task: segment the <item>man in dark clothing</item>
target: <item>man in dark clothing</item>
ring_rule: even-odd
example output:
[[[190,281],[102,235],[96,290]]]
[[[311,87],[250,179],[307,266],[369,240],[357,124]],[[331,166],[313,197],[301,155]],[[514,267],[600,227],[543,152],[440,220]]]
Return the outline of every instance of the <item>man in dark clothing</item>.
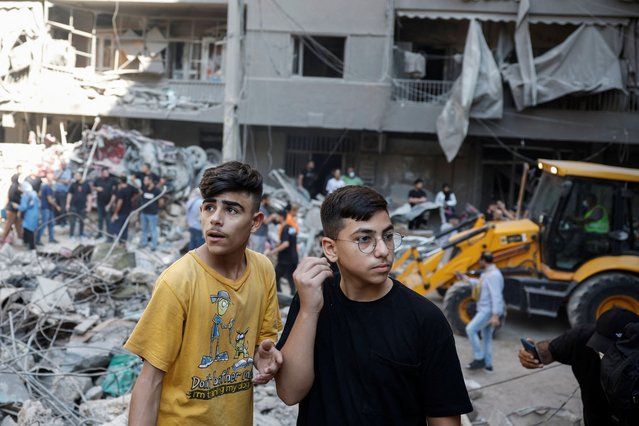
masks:
[[[66,213],[67,213],[66,204],[67,197],[73,175],[71,171],[65,163],[61,163],[60,168],[54,175],[55,179],[54,192],[56,202],[60,208],[56,216],[60,225],[66,226],[67,222]]]
[[[299,174],[297,182],[299,187],[303,187],[309,194],[312,199],[317,195],[317,183],[318,177],[315,171],[315,164],[313,160],[309,160],[305,168]]]
[[[117,191],[115,197],[115,204],[114,211],[111,218],[112,222],[112,230],[110,233],[113,235],[118,235],[122,229],[122,234],[119,242],[125,244],[128,238],[128,222],[125,228],[125,222],[132,211],[133,202],[138,197],[139,193],[136,188],[128,184],[126,176],[121,176],[118,185]],[[111,237],[109,237],[108,241],[112,241]]]
[[[460,415],[472,410],[461,371],[452,331],[442,312],[430,301],[389,277],[395,251],[401,244],[402,236],[395,232],[388,213],[386,200],[371,188],[360,186],[345,186],[328,195],[321,208],[323,230],[322,247],[326,258],[306,257],[300,263],[294,274],[297,293],[293,299],[282,336],[277,345],[284,359],[281,368],[275,376],[278,396],[288,405],[299,403],[298,425],[460,425]],[[328,261],[337,263],[340,273],[333,275]]]
[[[427,194],[423,189],[423,185],[424,181],[420,178],[419,178],[414,181],[414,188],[409,191],[408,198],[409,205],[413,207],[418,204],[423,203],[427,201]],[[409,230],[419,229],[420,225],[426,223],[423,217],[423,214],[421,214],[409,222],[408,227]]]
[[[54,223],[55,221],[54,212],[60,210],[60,208],[56,202],[53,189],[54,183],[54,172],[48,172],[41,188],[40,196],[41,216],[41,223],[36,240],[36,244],[38,245],[42,244],[41,239],[45,229],[48,229],[49,243],[57,243],[54,236]]]
[[[158,184],[160,180],[159,176],[151,171],[151,165],[148,163],[144,163],[140,171],[139,171],[134,174],[135,178],[140,183],[135,183],[136,187],[138,185],[144,186],[144,177],[149,175],[154,184]]]
[[[535,345],[540,360],[536,360],[533,355],[521,348],[518,354],[519,360],[522,366],[529,369],[540,368],[555,361],[571,366],[574,375],[580,387],[583,407],[583,418],[585,426],[613,425],[617,424],[612,416],[612,412],[601,385],[600,376],[600,361],[609,346],[620,337],[625,326],[632,322],[639,322],[639,317],[630,311],[614,308],[601,315],[595,324],[590,324],[578,326],[567,331],[551,341],[542,341],[535,344],[531,339],[527,339]]]
[[[84,181],[83,176],[81,172],[76,172],[74,176],[74,180],[70,187],[67,195],[66,206],[67,211],[71,213],[70,220],[70,225],[69,236],[74,237],[75,225],[79,220],[79,237],[84,238],[84,221],[86,214],[90,209],[90,200],[91,188],[88,182]]]
[[[149,233],[151,237],[151,250],[154,251],[157,249],[158,239],[158,215],[160,206],[159,205],[160,200],[157,198],[161,191],[155,184],[150,175],[146,175],[143,179],[142,198],[140,202],[141,204],[145,204],[154,199],[151,203],[142,210],[140,217],[141,231],[142,230],[139,248],[145,248],[148,242]]]
[[[274,219],[281,225],[280,234],[280,241],[278,245],[271,250],[264,253],[267,255],[277,254],[277,263],[275,268],[277,292],[281,292],[281,278],[286,278],[290,287],[290,294],[295,295],[295,286],[293,278],[293,274],[298,264],[299,260],[297,250],[297,232],[295,228],[286,222],[286,217],[287,213],[285,210],[275,213]]]
[[[116,191],[117,187],[117,182],[110,174],[108,168],[103,168],[99,177],[95,178],[93,183],[93,187],[97,194],[98,233],[95,238],[99,238],[103,232],[108,232],[110,225],[110,216],[107,210],[112,198]]]

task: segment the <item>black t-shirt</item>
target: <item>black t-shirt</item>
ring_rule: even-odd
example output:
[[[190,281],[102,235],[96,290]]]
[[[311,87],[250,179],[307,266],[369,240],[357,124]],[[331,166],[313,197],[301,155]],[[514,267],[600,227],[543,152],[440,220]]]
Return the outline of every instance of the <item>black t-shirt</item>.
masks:
[[[144,177],[146,176],[150,176],[152,181],[156,183],[159,181],[159,176],[153,172],[145,173],[141,171],[139,171],[134,174],[136,178],[140,180],[140,184],[143,185],[144,183]]]
[[[317,180],[317,175],[313,169],[305,168],[301,173],[303,176],[302,182],[302,186],[313,196],[315,192]]]
[[[160,188],[154,187],[152,189],[144,188],[143,187],[142,198],[139,203],[141,205],[145,204],[154,198],[158,196],[161,192]],[[159,210],[159,205],[158,203],[159,199],[157,199],[142,210],[144,214],[154,215],[158,214]]]
[[[333,279],[325,280],[323,290],[324,304],[318,320],[314,354],[314,382],[308,394],[300,403],[297,425],[426,425],[426,417],[454,416],[473,411],[465,386],[451,328],[440,310],[431,302],[394,280],[390,292],[378,300],[370,302],[357,302],[349,300],[339,288],[339,274]],[[277,348],[283,347],[299,312],[300,302],[297,294],[292,302],[285,327]]]
[[[127,184],[127,186],[123,188],[119,188],[116,193],[116,200],[122,200],[122,204],[120,209],[117,216],[127,216],[131,213],[132,209],[132,200],[134,196],[138,193],[138,190],[132,186]]]
[[[86,182],[81,183],[74,181],[71,185],[68,193],[71,194],[71,198],[70,205],[76,208],[85,208],[88,196],[91,191],[90,185]]]
[[[280,264],[294,265],[298,264],[297,241],[297,233],[295,228],[288,224],[284,224],[281,230],[280,235],[280,243],[287,241],[289,242],[289,246],[278,254],[277,262]]]
[[[562,334],[550,342],[549,350],[554,360],[563,364],[570,365],[574,375],[580,386],[583,409],[584,424],[588,426],[609,425],[615,424],[611,417],[612,413],[600,383],[600,359],[598,354],[592,349],[585,345],[595,330],[595,324],[589,324],[576,327]]]
[[[417,198],[426,197],[427,195],[425,191],[423,190],[422,190],[413,189],[409,191],[408,197],[411,198]],[[411,206],[417,205],[414,203],[410,203]]]
[[[117,190],[117,182],[111,177],[107,177],[105,178],[100,176],[94,179],[94,184],[93,184],[95,188],[102,188],[102,191],[97,191],[97,199],[98,203],[103,204],[107,204],[110,200],[112,196]]]

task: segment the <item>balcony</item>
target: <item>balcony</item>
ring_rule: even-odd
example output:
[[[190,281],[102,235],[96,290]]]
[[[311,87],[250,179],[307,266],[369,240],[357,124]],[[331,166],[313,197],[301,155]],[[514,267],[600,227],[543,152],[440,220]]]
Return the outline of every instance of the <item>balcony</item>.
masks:
[[[454,82],[450,81],[424,80],[406,79],[392,79],[392,99],[396,101],[404,101],[444,105],[448,98]]]
[[[225,86],[223,82],[193,81],[169,80],[168,84],[168,88],[172,91],[179,97],[185,97],[196,102],[205,102],[213,104],[223,103]]]
[[[608,112],[627,113],[639,112],[639,93],[630,91],[626,94],[616,90],[612,90],[604,92],[586,96],[569,95],[538,106],[537,108],[556,110],[575,111]],[[454,82],[449,81],[403,79],[393,79],[392,99],[396,101],[443,105],[450,95]]]

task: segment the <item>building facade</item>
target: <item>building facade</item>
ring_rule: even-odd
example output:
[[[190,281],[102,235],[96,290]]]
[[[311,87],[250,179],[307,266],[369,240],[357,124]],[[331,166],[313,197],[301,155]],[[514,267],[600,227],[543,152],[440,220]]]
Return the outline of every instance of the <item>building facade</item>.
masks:
[[[400,204],[415,178],[422,177],[433,195],[445,181],[453,187],[460,202],[483,207],[492,197],[515,203],[523,163],[540,158],[560,158],[639,166],[639,101],[637,77],[639,3],[617,0],[578,2],[491,0],[365,0],[312,2],[305,0],[257,0],[245,3],[242,16],[241,85],[238,115],[241,131],[241,156],[264,172],[280,167],[293,177],[309,159],[315,160],[323,179],[335,168],[354,167],[364,180]],[[228,1],[88,1],[0,2],[1,19],[13,23],[12,31],[2,31],[3,50],[0,56],[0,110],[4,114],[0,140],[11,142],[25,141],[29,130],[77,141],[82,128],[93,124],[93,117],[182,145],[198,144],[206,149],[221,151],[223,136],[227,17]],[[472,21],[491,54],[482,58],[497,65],[502,114],[497,118],[481,118],[480,102],[466,102],[468,123],[463,143],[450,163],[443,152],[438,135],[438,119],[469,71],[473,50],[467,48]],[[578,55],[584,44],[590,48]]]

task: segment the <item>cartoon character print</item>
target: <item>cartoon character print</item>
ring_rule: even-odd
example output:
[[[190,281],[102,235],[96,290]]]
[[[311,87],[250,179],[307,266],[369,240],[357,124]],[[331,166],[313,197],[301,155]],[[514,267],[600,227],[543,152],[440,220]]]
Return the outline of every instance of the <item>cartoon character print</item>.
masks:
[[[223,317],[232,302],[227,291],[221,290],[215,295],[211,295],[211,302],[216,305],[217,312],[213,319],[213,322],[210,341],[210,350],[208,355],[203,355],[200,363],[199,368],[206,368],[215,362],[226,361],[229,359],[227,351],[219,352],[220,333],[221,329],[227,329],[229,334],[229,343],[231,343],[231,331],[236,320],[232,319],[225,325],[223,321]],[[212,351],[215,345],[215,353]]]
[[[246,333],[248,332],[248,328],[244,331],[236,330],[236,334],[235,353],[234,359],[237,359],[241,355],[243,357],[250,358],[248,350],[248,341],[246,341]]]

